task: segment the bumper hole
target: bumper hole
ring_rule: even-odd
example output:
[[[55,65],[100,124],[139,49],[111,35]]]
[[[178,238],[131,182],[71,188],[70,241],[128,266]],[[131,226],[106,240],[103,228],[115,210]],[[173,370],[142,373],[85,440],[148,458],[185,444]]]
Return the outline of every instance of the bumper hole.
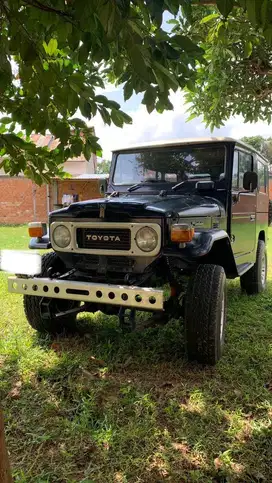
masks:
[[[149,299],[150,304],[155,304],[156,302],[156,298],[153,296],[152,295]]]
[[[38,286],[37,285],[33,285],[32,288],[33,291],[37,291],[38,290]]]
[[[97,291],[96,294],[97,298],[101,298],[102,296],[102,292],[101,291]]]
[[[14,289],[17,289],[17,285],[18,286],[16,282],[15,281],[12,285],[13,290]]]
[[[54,290],[54,291],[57,295],[60,291],[59,287],[55,287]]]
[[[45,292],[48,292],[49,289],[48,286],[45,285],[43,288],[44,293]]]
[[[22,287],[24,290],[27,290],[27,284],[23,284]]]
[[[89,295],[89,291],[88,290],[74,289],[66,289],[66,293],[68,294],[81,295],[87,296]],[[56,288],[58,288],[57,286]]]
[[[108,295],[108,296],[111,300],[115,298],[115,294],[112,292],[111,291]]]
[[[127,301],[128,299],[128,295],[125,293],[124,292],[121,296],[121,297],[123,301]]]
[[[138,294],[135,296],[135,298],[136,302],[140,303],[142,300],[142,296]]]

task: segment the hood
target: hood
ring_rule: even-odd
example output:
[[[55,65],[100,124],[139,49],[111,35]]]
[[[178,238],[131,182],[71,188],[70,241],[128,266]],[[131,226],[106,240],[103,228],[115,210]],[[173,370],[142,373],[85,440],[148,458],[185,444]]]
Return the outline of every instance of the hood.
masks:
[[[129,195],[117,197],[98,199],[70,204],[69,207],[51,213],[52,218],[99,218],[101,215],[101,207],[104,207],[104,216],[105,220],[113,221],[125,221],[133,217],[136,218],[189,217],[212,216],[222,216],[225,212],[224,207],[220,201],[207,196],[191,195],[182,194],[182,195],[161,196],[157,195],[149,195],[145,196],[137,195]]]

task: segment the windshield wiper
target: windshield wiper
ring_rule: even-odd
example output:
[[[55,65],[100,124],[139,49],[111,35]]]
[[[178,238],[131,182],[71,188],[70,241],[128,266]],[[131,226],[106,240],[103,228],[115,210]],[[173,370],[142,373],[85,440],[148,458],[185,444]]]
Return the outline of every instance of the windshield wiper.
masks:
[[[151,179],[150,180],[146,180],[133,185],[126,190],[129,192],[131,192],[136,190],[141,187],[145,184],[152,183],[159,183],[163,182],[161,180]]]
[[[190,183],[195,181],[195,182],[199,181],[203,181],[205,180],[201,177],[197,178],[191,178],[190,180],[190,178],[179,183],[173,186],[172,189],[174,191],[178,190],[181,186],[189,182]]]

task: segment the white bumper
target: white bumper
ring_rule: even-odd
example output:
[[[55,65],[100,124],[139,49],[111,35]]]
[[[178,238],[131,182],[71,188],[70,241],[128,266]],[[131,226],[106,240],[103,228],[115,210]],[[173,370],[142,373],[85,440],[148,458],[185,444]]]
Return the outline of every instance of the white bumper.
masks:
[[[72,300],[76,300],[84,302],[88,302],[138,308],[140,310],[152,310],[159,311],[163,310],[163,291],[150,288],[120,285],[100,284],[61,280],[45,278],[27,278],[9,277],[8,282],[8,288],[9,292],[13,293],[43,297],[55,298]]]

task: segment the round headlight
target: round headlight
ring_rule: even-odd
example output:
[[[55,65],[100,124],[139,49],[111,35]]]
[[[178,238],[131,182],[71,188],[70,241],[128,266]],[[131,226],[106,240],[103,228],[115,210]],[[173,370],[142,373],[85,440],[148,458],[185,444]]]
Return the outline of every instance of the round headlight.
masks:
[[[69,230],[66,226],[62,225],[59,225],[54,229],[53,234],[53,238],[54,244],[60,248],[65,248],[70,244],[71,240],[71,234]]]
[[[158,243],[158,236],[156,232],[153,228],[148,227],[144,227],[140,229],[139,229],[136,235],[135,240],[137,245],[139,249],[145,252],[149,252],[153,251],[156,247]]]

